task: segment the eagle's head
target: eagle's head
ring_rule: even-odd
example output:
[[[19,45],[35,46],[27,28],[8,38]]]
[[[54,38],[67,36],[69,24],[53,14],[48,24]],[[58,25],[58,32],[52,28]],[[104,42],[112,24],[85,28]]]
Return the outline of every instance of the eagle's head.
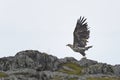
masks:
[[[68,47],[73,48],[73,45],[72,44],[68,44],[65,46],[70,46]]]

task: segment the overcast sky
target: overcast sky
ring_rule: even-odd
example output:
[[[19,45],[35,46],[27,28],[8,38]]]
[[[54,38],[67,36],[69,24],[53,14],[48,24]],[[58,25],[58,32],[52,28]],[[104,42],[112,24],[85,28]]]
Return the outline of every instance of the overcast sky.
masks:
[[[69,47],[66,47],[66,44],[71,43],[73,43],[73,32],[76,25],[77,19],[81,16],[85,16],[87,19],[88,24],[90,28],[91,33],[90,34],[89,45],[93,45],[93,48],[89,49],[86,53],[88,59],[92,59],[101,62],[112,64],[120,64],[120,46],[119,48],[120,42],[120,1],[118,0],[65,0],[15,0],[0,0],[0,57],[9,56],[13,56],[18,52],[24,50],[39,50],[40,52],[44,52],[57,56],[58,58],[69,57],[73,57],[79,60],[83,57],[78,53],[73,52]]]

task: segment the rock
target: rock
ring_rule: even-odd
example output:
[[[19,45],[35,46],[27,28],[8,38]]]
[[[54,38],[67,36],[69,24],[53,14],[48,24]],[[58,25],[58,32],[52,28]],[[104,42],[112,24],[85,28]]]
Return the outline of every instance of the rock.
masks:
[[[98,63],[97,61],[89,60],[91,59],[82,58],[79,62],[80,65],[86,67],[91,66],[89,65],[94,65]]]
[[[15,56],[10,57],[6,57],[0,58],[0,80],[86,80],[89,78],[94,78],[96,79],[94,80],[98,80],[95,78],[99,78],[107,77],[107,79],[110,78],[114,78],[119,80],[120,78],[120,65],[114,65],[116,66],[105,64],[107,63],[100,63],[96,61],[84,58],[83,58],[79,61],[78,61],[72,57],[67,57],[62,59],[58,59],[57,57],[51,55],[45,54],[47,53],[42,53],[36,50],[27,50],[25,51],[18,52]]]
[[[113,66],[101,63],[100,63],[93,65],[89,66],[84,69],[83,70],[82,72],[86,74],[114,74]]]
[[[120,65],[115,65],[113,68],[114,72],[115,73],[113,74],[120,75]]]
[[[66,57],[62,59],[59,59],[59,63],[62,63],[71,62],[75,63],[73,62],[78,62],[75,58],[71,57]]]
[[[8,57],[2,58],[0,60],[0,65],[1,63],[0,68],[0,70],[4,71],[17,69],[24,68],[36,68],[40,70],[52,70],[57,69],[56,64],[55,64],[58,59],[57,58],[57,57],[51,55],[45,54],[47,53],[42,53],[37,51],[31,50],[25,50],[27,51],[22,51],[17,53],[14,57],[10,57],[6,58]]]

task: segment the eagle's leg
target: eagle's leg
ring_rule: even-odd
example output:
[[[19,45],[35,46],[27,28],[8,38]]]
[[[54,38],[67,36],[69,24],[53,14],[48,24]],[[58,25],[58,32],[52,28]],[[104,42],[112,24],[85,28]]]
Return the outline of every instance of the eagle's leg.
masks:
[[[81,56],[85,56],[86,55],[85,52],[81,52],[79,53],[83,55]]]
[[[81,52],[80,54],[82,54],[83,58],[85,58],[86,60],[86,56],[85,52]]]

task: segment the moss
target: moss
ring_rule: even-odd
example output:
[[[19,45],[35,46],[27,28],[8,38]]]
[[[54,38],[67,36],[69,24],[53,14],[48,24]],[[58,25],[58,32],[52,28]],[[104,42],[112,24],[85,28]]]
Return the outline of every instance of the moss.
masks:
[[[75,77],[75,78],[64,77],[56,75],[56,76],[53,77],[49,80],[77,80],[79,79]]]
[[[70,80],[78,80],[78,78],[69,78],[71,79],[67,79]]]
[[[103,77],[99,78],[89,78],[86,80],[120,80],[120,78],[114,77]]]
[[[4,77],[8,77],[8,75],[6,73],[2,72],[0,72],[0,78]]]
[[[69,62],[67,63],[61,64],[61,66],[64,66],[70,68],[71,70],[63,68],[62,68],[59,70],[58,71],[69,74],[80,75],[83,73],[81,72],[83,68],[84,67],[82,67],[75,63]]]
[[[18,73],[14,73],[14,75],[28,75],[30,73],[25,72],[22,72]]]
[[[49,80],[61,80],[63,79],[59,76],[54,76],[54,77]]]

